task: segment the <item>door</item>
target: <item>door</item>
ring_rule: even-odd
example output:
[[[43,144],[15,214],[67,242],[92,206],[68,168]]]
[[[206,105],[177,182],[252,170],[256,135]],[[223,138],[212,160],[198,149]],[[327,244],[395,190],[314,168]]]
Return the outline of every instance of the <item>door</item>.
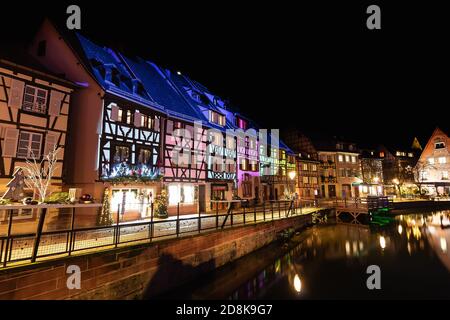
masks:
[[[199,195],[198,193],[199,201],[199,211],[200,213],[204,213],[206,210],[206,198],[205,185],[199,185]]]

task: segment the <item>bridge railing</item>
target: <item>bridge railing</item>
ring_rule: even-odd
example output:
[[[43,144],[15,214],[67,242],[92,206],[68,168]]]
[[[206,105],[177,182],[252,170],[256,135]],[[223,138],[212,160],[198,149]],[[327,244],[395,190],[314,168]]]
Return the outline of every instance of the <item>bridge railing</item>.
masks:
[[[364,209],[371,210],[375,209],[388,208],[392,208],[393,201],[392,197],[384,196],[378,196],[376,197],[365,197],[345,198],[337,199],[339,198],[327,199],[320,199],[318,202],[320,206],[336,208],[343,208]]]

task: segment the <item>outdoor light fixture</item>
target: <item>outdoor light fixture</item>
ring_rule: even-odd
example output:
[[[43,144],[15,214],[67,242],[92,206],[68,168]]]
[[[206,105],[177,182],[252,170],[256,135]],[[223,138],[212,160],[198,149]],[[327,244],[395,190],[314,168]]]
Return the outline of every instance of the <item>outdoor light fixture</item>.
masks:
[[[177,75],[181,75],[181,72],[179,71],[177,71]]]
[[[399,184],[399,180],[396,178],[392,180],[393,183],[397,185]]]
[[[380,247],[383,249],[387,248],[386,247],[386,241],[384,236],[380,236],[379,243],[380,243]]]
[[[302,287],[302,285],[301,280],[298,274],[296,274],[294,278],[293,284],[294,288],[298,294],[299,292],[300,294]]]
[[[403,231],[402,225],[399,225],[398,228],[398,233],[401,235]]]
[[[296,176],[296,172],[294,171],[290,171],[289,173],[289,177],[291,180],[295,180],[294,179]]]
[[[373,180],[375,184],[376,182],[376,185],[379,181],[379,178],[377,177],[376,176]]]

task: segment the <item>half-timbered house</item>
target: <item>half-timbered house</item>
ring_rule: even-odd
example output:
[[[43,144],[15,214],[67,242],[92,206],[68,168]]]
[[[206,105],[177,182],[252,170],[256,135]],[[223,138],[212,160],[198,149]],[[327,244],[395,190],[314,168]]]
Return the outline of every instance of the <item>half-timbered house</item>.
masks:
[[[111,209],[115,212],[119,209],[122,219],[127,220],[149,216],[152,201],[161,189],[161,121],[161,117],[164,113],[164,108],[157,103],[145,89],[141,80],[131,71],[124,58],[118,53],[106,47],[99,46],[80,35],[62,35],[49,21],[45,21],[35,38],[30,50],[40,62],[55,72],[64,73],[68,78],[82,86],[75,94],[73,102],[76,106],[71,127],[73,134],[69,137],[72,149],[71,158],[72,170],[69,183],[100,200],[106,187],[111,188]],[[46,54],[40,54],[39,49],[42,45],[46,47]]]
[[[175,73],[165,70],[165,74],[168,78],[191,107],[200,117],[202,124],[208,129],[205,159],[206,165],[206,185],[204,190],[200,188],[200,193],[205,199],[205,207],[199,209],[208,211],[216,207],[209,201],[231,201],[234,193],[238,192],[236,184],[237,175],[236,160],[237,162],[236,147],[236,138],[234,122],[234,114],[227,106],[224,100],[210,92],[206,87],[184,75],[179,72]],[[216,203],[215,206],[226,206],[226,203]]]
[[[38,163],[43,159],[42,165],[46,166],[45,156],[55,149],[58,149],[58,159],[50,191],[60,191],[65,178],[66,167],[65,163],[67,140],[70,97],[76,85],[46,70],[31,57],[21,52],[10,51],[3,48],[0,52],[0,151],[0,193],[4,193],[7,184],[18,167],[23,167],[28,159],[32,162],[34,158]],[[20,216],[32,215],[31,211],[24,212],[20,210],[16,213]],[[32,196],[33,191],[29,190]]]

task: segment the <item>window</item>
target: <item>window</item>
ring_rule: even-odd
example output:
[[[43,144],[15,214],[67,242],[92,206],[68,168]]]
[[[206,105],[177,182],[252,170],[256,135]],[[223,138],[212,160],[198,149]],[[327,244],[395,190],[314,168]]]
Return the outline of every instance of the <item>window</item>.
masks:
[[[446,157],[439,157],[439,164],[445,164],[446,162]]]
[[[309,182],[309,177],[305,176],[304,178],[303,176],[303,182],[304,184],[308,184]]]
[[[245,171],[249,170],[248,169],[248,159],[241,159],[240,168],[240,170]]]
[[[338,161],[340,162],[344,162],[344,158],[343,155],[338,155]]]
[[[352,163],[356,163],[356,156],[351,156],[351,161]]]
[[[250,163],[250,170],[255,172],[259,170],[258,169],[257,162],[254,160],[253,159]]]
[[[310,177],[311,184],[317,184],[318,182],[317,177]]]
[[[449,178],[448,171],[443,171],[442,174],[442,180],[448,180]]]
[[[308,169],[308,164],[306,163],[305,162],[302,166],[304,171],[307,171]]]
[[[244,120],[240,118],[237,118],[237,124],[238,128],[245,130],[247,129],[247,121]]]
[[[118,110],[117,119],[118,122],[122,122],[123,116],[123,110],[119,108]]]
[[[231,137],[227,136],[226,139],[226,148],[231,149],[231,150],[235,149],[235,141],[234,137]]]
[[[312,164],[312,171],[315,172],[317,171],[317,165],[316,164]]]
[[[210,122],[221,126],[225,126],[225,116],[218,113],[210,110],[209,113],[209,120]]]
[[[336,144],[336,149],[341,150],[343,149],[343,144],[339,143]]]
[[[339,168],[339,176],[342,177],[346,177],[346,170],[343,168]]]
[[[435,163],[435,159],[433,158],[429,158],[428,161],[430,165],[434,165]]]
[[[126,117],[126,122],[127,124],[131,124],[132,122],[132,114],[130,110],[127,110]]]
[[[406,153],[405,152],[397,151],[396,154],[396,156],[404,156],[402,157],[406,156]]]
[[[382,150],[379,154],[381,158],[384,158],[385,156],[385,154]]]
[[[143,128],[147,128],[153,130],[154,128],[154,118],[153,118],[150,116],[143,114],[141,114],[141,122],[140,126]]]
[[[350,161],[350,156],[349,155],[345,155],[345,162],[349,163]]]
[[[168,191],[169,205],[176,205],[179,203],[189,204],[193,204],[195,200],[195,187],[192,185],[188,185],[172,184],[168,186]]]
[[[435,149],[441,149],[445,148],[445,143],[443,142],[436,142],[435,145]]]
[[[414,154],[413,153],[408,153],[408,157],[412,157],[410,158],[414,157]]]
[[[141,148],[139,151],[138,160],[138,164],[143,165],[149,166],[151,163],[151,151],[148,149]]]
[[[130,148],[126,146],[115,146],[114,150],[114,154],[113,163],[116,164],[129,161],[130,153]]]
[[[421,175],[421,180],[423,180],[423,181],[428,179],[428,171],[421,171],[420,177]]]
[[[31,158],[35,157],[36,159],[40,158],[41,151],[42,139],[43,138],[42,134],[23,131],[21,131],[19,135],[19,140],[18,144],[17,157],[24,158]]]
[[[25,90],[24,99],[22,109],[28,111],[44,114],[46,113],[46,109],[47,95],[48,94],[47,90],[41,89],[32,86],[26,85]]]

